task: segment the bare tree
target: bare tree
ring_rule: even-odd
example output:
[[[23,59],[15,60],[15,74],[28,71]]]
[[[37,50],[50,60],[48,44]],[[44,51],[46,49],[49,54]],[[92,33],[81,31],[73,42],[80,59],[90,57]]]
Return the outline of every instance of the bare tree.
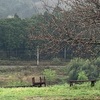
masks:
[[[43,47],[42,50],[43,51],[51,53],[56,53],[65,48],[66,47],[71,49],[75,55],[82,57],[96,55],[96,53],[100,51],[100,48],[96,48],[100,43],[99,41],[100,37],[100,0],[62,0],[58,0],[58,3],[57,3],[55,8],[49,6],[45,4],[45,9],[47,10],[48,16],[47,18],[45,15],[43,17],[46,23],[47,24],[41,23],[41,25],[40,26],[42,30],[40,30],[41,32],[41,34],[37,36],[38,35],[32,35],[31,34],[30,39],[35,40],[40,40],[47,41],[41,46]],[[49,13],[49,10],[51,8],[53,9],[52,13]],[[50,8],[48,9],[47,9],[48,7]]]

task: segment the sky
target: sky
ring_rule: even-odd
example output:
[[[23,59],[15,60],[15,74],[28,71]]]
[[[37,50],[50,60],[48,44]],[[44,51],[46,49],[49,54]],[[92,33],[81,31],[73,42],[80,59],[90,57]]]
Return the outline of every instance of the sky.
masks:
[[[49,8],[49,7],[55,7],[58,4],[58,0],[38,0],[38,1],[35,0],[34,4],[36,7],[40,12],[43,11],[45,9],[45,5],[48,5],[49,7],[46,6],[46,8]],[[64,3],[63,4],[60,4],[60,7],[66,9],[66,7],[65,7],[66,5],[64,5]],[[68,1],[68,0],[64,0],[64,1]],[[34,0],[33,0],[34,1]],[[63,0],[62,0],[63,1]],[[52,10],[52,9],[51,10]]]
[[[50,6],[55,7],[57,3],[57,0],[39,0],[34,2],[34,6],[38,8],[39,11],[43,10],[45,8],[45,4],[46,5]]]
[[[42,8],[43,10],[43,6],[45,4],[41,1],[44,1],[46,5],[48,5],[50,7],[54,7],[58,4],[58,0],[38,0],[39,1],[35,2],[35,6],[39,9],[40,12]],[[59,5],[61,8],[66,9],[66,5],[67,4],[63,3]],[[61,0],[64,1],[69,1],[70,2],[72,0]],[[68,6],[67,7],[68,9]],[[36,1],[36,0],[35,0],[35,1]]]
[[[46,5],[52,6],[55,6],[56,5],[58,0],[41,0],[35,1],[33,0],[37,7],[43,6],[44,2]]]

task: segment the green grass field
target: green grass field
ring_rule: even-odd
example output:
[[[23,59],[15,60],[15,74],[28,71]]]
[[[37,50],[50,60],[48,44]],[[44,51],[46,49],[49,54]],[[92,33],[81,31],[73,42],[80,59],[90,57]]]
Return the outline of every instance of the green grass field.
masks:
[[[60,85],[56,85],[47,87],[37,88],[39,87],[27,88],[0,88],[0,100],[82,100],[80,99],[85,100],[100,100],[100,82],[97,82],[95,86],[93,87],[91,87],[89,83],[84,84],[80,85],[76,85],[76,83],[73,87],[69,87],[69,85],[68,84]]]

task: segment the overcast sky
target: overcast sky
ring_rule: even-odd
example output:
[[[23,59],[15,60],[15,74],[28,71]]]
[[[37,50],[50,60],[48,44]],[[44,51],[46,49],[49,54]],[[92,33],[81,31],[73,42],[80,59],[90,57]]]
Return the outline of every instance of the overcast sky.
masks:
[[[44,3],[47,5],[54,7],[55,7],[56,3],[57,5],[57,0],[37,0],[39,1],[35,1],[34,4],[37,8],[43,8]],[[45,2],[42,2],[43,1]]]
[[[47,5],[51,6],[55,6],[56,5],[58,0],[40,0],[36,1],[33,0],[38,7],[42,6],[43,4],[43,2],[41,1],[44,1]]]
[[[33,0],[34,2],[33,6],[36,8],[37,8],[38,12],[36,13],[40,13],[46,11],[44,10],[45,8],[44,9],[45,5],[44,7],[45,4],[50,6],[55,7],[56,3],[57,5],[57,0],[36,0],[38,1],[34,0]],[[43,1],[45,2],[42,2]]]
[[[41,13],[41,9],[42,11],[44,7],[43,8],[44,3],[49,6],[51,7],[55,7],[58,3],[58,0],[39,0],[37,1],[35,0],[34,4],[34,6],[36,6]],[[64,3],[60,5],[61,7],[65,9],[66,4],[65,6]],[[64,0],[67,1],[69,0]],[[42,2],[43,1],[45,2]],[[33,0],[33,1],[34,1],[34,0]]]

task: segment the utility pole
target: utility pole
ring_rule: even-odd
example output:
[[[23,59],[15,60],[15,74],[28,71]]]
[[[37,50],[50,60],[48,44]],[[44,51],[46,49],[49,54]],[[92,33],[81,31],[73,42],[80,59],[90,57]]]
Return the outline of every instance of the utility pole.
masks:
[[[39,66],[39,46],[37,46],[37,66]]]
[[[67,51],[65,46],[64,48],[64,57],[65,61],[67,57]]]

